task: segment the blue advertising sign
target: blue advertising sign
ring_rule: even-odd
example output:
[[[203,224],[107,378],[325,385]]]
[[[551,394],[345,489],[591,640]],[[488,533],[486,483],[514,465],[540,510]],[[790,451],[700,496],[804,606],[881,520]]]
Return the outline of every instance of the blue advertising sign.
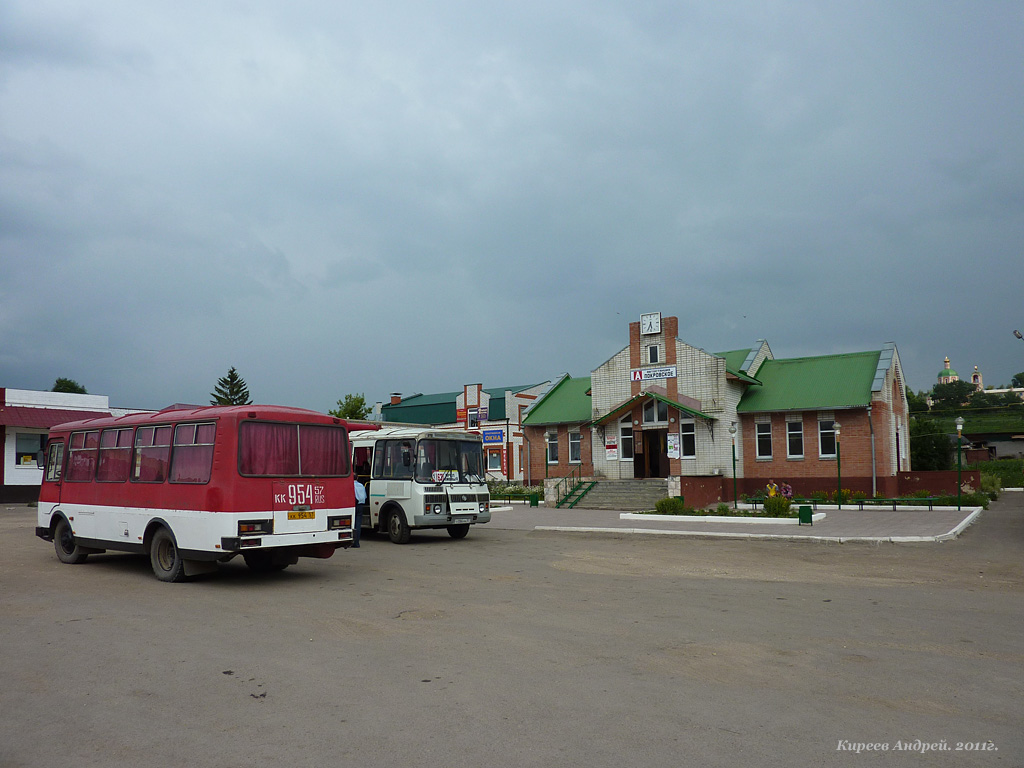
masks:
[[[483,430],[482,435],[482,440],[484,444],[500,444],[504,442],[504,429],[492,429],[490,430]]]

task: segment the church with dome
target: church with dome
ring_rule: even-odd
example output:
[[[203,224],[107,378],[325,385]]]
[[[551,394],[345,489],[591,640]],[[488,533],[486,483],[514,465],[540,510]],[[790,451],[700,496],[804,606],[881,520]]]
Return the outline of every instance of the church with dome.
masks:
[[[944,360],[944,368],[938,373],[937,380],[937,384],[949,384],[960,380],[958,372],[950,367],[950,361],[947,355]],[[975,366],[971,378],[971,382],[976,390],[981,391],[984,389],[982,375],[977,366]]]

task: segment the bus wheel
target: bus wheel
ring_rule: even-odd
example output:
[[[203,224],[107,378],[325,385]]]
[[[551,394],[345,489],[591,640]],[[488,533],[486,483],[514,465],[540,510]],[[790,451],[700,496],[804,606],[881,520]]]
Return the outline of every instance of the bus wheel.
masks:
[[[179,582],[184,580],[184,562],[177,548],[173,534],[166,527],[160,527],[153,535],[150,546],[150,558],[153,571],[158,579],[165,582]]]
[[[243,553],[243,558],[248,568],[255,573],[267,573],[281,571],[285,569],[289,563],[285,562],[275,561],[271,552],[257,550],[255,551]]]
[[[406,521],[404,514],[401,510],[393,510],[388,517],[388,534],[391,541],[397,544],[404,544],[408,542],[410,538],[410,529]]]
[[[60,561],[67,564],[78,564],[86,561],[88,554],[82,552],[74,536],[71,526],[67,520],[61,516],[55,526],[53,539],[57,556]]]
[[[470,528],[470,524],[460,524],[454,525],[447,526],[447,530],[451,538],[456,539],[461,539],[466,537]]]

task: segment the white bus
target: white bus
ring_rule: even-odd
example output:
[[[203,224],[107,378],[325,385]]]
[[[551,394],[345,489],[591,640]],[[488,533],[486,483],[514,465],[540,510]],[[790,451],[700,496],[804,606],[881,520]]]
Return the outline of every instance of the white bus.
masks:
[[[350,434],[353,451],[353,469],[357,479],[368,484],[368,513],[363,516],[362,527],[388,534],[392,542],[401,544],[409,541],[411,529],[446,529],[453,539],[465,538],[472,524],[489,522],[491,518],[489,492],[486,484],[481,435],[467,432],[444,431],[420,427],[388,427],[377,430],[354,430]]]

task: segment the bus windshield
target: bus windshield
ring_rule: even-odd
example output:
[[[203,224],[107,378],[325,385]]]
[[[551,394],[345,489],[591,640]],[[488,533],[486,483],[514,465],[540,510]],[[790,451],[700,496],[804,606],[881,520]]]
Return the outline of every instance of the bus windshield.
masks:
[[[465,483],[481,483],[485,481],[482,468],[482,447],[479,442],[464,440],[432,439],[421,439],[417,445],[417,453],[415,478],[417,482],[426,483],[458,482]]]

